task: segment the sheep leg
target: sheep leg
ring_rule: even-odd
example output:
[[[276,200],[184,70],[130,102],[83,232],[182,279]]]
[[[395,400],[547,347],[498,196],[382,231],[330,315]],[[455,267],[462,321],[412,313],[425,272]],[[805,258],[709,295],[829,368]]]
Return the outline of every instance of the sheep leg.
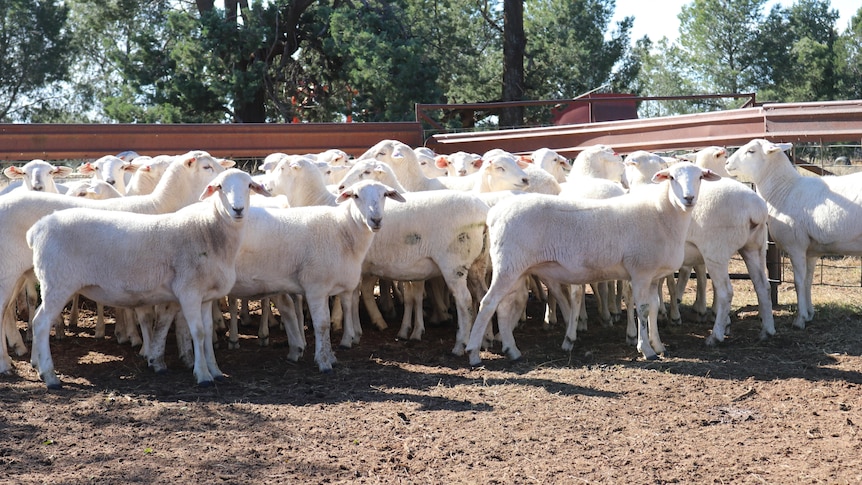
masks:
[[[194,352],[190,330],[184,316],[177,306],[174,311],[175,315],[175,335],[179,357],[185,366],[190,369],[194,367]]]
[[[388,279],[380,278],[378,279],[379,297],[377,300],[377,306],[382,314],[389,318],[394,318],[397,312],[396,312],[394,304],[396,291],[395,286],[393,281]]]
[[[223,313],[221,307],[222,302],[224,301],[224,297],[213,301],[212,310],[212,315],[214,326],[214,330],[219,332],[223,332],[226,328],[226,324]]]
[[[15,324],[14,310],[11,303],[6,306],[3,312],[2,319],[0,326],[0,374],[10,374],[14,368],[12,359],[9,355],[7,348],[7,339],[11,346],[11,336],[12,332],[17,332],[17,327]],[[10,322],[13,322],[10,329]]]
[[[425,281],[423,285],[427,291],[426,292],[431,302],[432,311],[430,321],[435,324],[439,324],[451,320],[451,316],[449,313],[449,304],[450,300],[444,278],[439,277],[435,277]]]
[[[401,327],[397,336],[402,339],[420,340],[425,330],[424,325],[423,305],[424,285],[424,281],[415,282],[413,281],[404,281],[403,285],[404,307]]]
[[[363,277],[361,284],[361,295],[362,301],[366,309],[373,324],[380,330],[385,330],[388,326],[375,301],[373,289],[374,285],[374,278]]]
[[[682,323],[679,308],[679,297],[682,295],[677,292],[677,285],[672,273],[669,275],[659,280],[660,282],[665,280],[668,291],[669,310],[668,317],[671,324],[676,325],[681,325]]]
[[[332,329],[336,331],[344,331],[344,323],[345,316],[343,310],[343,306],[339,295],[335,295],[332,299],[331,304],[331,321]]]
[[[596,294],[598,299],[600,312],[600,317],[604,326],[611,326],[612,324],[611,306],[609,287],[610,282],[606,281],[603,281],[591,284],[594,294]]]
[[[716,261],[707,261],[708,272],[711,275],[714,294],[715,314],[715,321],[711,335],[706,340],[706,345],[713,346],[724,340],[727,327],[730,323],[730,307],[733,296],[733,290],[730,278],[727,269],[727,264],[729,261],[722,264]]]
[[[306,294],[308,304],[315,336],[315,361],[318,365],[320,372],[329,373],[332,371],[332,367],[336,360],[334,353],[331,346],[330,335],[330,312],[329,308],[328,295],[318,295]]]
[[[200,312],[202,319],[202,323],[204,334],[204,357],[209,372],[217,382],[224,379],[224,375],[218,366],[215,358],[214,347],[214,332],[211,308],[214,300],[203,301],[200,307]]]
[[[141,330],[142,342],[141,348],[138,354],[146,358],[150,355],[150,348],[152,341],[155,325],[155,321],[154,306],[140,306],[133,309],[136,321]]]
[[[805,276],[805,283],[804,288],[806,305],[805,308],[805,321],[806,323],[813,320],[815,312],[812,296],[812,288],[815,270],[819,261],[819,257],[808,257],[807,262]]]
[[[754,248],[744,248],[739,251],[746,265],[748,272],[756,293],[758,301],[758,310],[762,325],[760,338],[763,340],[775,334],[775,330],[771,297],[771,292],[766,269],[765,251],[760,247]]]
[[[512,362],[520,359],[522,355],[516,344],[513,334],[513,331],[517,324],[521,308],[527,303],[529,292],[518,288],[501,301],[496,312],[502,350]]]
[[[294,362],[298,361],[303,354],[306,344],[302,330],[296,318],[296,312],[293,298],[287,294],[281,294],[276,296],[272,297],[272,301],[278,310],[281,317],[281,321],[286,334],[287,334],[289,349],[287,358]]]
[[[264,298],[260,300],[261,308],[261,317],[258,329],[258,342],[259,346],[264,347],[268,346],[270,342],[269,339],[269,322],[272,315],[270,303],[270,298]]]
[[[190,294],[188,295],[181,295],[180,300],[181,311],[189,328],[194,352],[194,361],[193,372],[198,385],[204,387],[212,386],[216,377],[212,372],[208,364],[206,346],[212,346],[211,336],[206,331],[203,315],[204,307],[199,296]],[[211,326],[211,310],[207,307],[204,312],[209,316],[208,320]],[[223,377],[219,371],[219,377]]]
[[[238,329],[239,311],[237,308],[238,299],[232,298],[229,295],[228,299],[228,303],[230,315],[228,330],[228,349],[234,350],[239,348]]]
[[[467,278],[468,268],[464,267],[458,267],[453,270],[443,272],[444,279],[455,300],[458,323],[458,328],[456,336],[456,341],[452,351],[454,355],[463,355],[469,338],[471,334],[471,327],[473,323],[472,301],[469,290],[467,286]],[[481,330],[485,333],[485,327]]]
[[[148,365],[158,374],[167,373],[167,368],[164,357],[167,335],[171,325],[174,320],[179,309],[175,304],[166,304],[164,305],[158,305],[154,308],[153,333],[147,356]]]
[[[305,312],[304,314],[305,299],[303,294],[296,294],[294,295],[286,295],[287,297],[293,299],[297,325],[301,338],[302,348],[307,347],[307,342],[305,334]],[[356,309],[358,315],[358,306]]]
[[[94,337],[97,339],[105,339],[105,327],[104,310],[104,306],[101,302],[96,302],[97,310],[97,318],[96,320]]]
[[[632,284],[632,293],[637,311],[637,350],[648,360],[655,360],[659,358],[651,344],[652,337],[649,333],[654,324],[650,321],[657,321],[658,315],[658,293],[657,282],[650,280],[644,281],[633,277],[631,282]]]
[[[581,284],[574,284],[570,286],[570,297],[571,303],[569,316],[564,339],[562,349],[567,352],[572,350],[577,339],[578,323],[584,298],[585,286]]]
[[[492,277],[491,284],[487,293],[481,300],[478,313],[470,333],[470,338],[464,351],[469,355],[469,362],[471,366],[479,366],[481,362],[480,350],[486,330],[497,308],[502,300],[513,290],[515,285],[523,282],[520,275],[509,273],[496,272]]]
[[[792,252],[788,251],[793,271],[794,284],[796,289],[797,303],[797,314],[793,322],[793,326],[800,329],[804,329],[807,321],[810,321],[809,313],[810,301],[807,299],[809,294],[806,290],[805,284],[807,284],[809,271],[808,266],[809,259],[806,255],[804,250],[794,249]],[[813,279],[813,270],[811,270],[812,277]],[[813,318],[813,309],[811,316]]]
[[[50,331],[53,324],[61,315],[66,303],[71,299],[72,293],[60,295],[56,298],[51,293],[50,283],[44,281],[41,288],[42,294],[42,303],[37,309],[33,319],[33,344],[31,354],[31,364],[37,371],[49,389],[59,389],[63,386],[56,374],[50,350]]]
[[[631,285],[630,281],[623,281],[621,294],[626,304],[627,327],[626,334],[626,341],[628,345],[635,346],[637,345],[637,330],[635,304],[633,299]]]
[[[17,326],[17,319],[14,307],[14,301],[8,304],[4,313],[2,326],[5,330],[5,336],[0,339],[0,346],[2,350],[0,354],[0,359],[5,359],[9,361],[11,370],[11,358],[9,357],[6,345],[14,349],[17,356],[22,356],[26,354],[28,350]],[[33,316],[35,312],[35,306],[29,313],[29,318]],[[21,294],[21,289],[16,287],[15,294]],[[0,364],[0,373],[4,373],[3,366],[4,365]],[[28,333],[32,328],[32,323],[28,327]]]

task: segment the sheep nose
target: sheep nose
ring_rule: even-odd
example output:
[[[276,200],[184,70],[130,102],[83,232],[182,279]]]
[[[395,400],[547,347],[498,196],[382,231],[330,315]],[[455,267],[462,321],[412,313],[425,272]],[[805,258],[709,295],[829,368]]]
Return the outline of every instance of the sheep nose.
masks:
[[[44,187],[40,185],[36,185],[31,189],[34,191],[43,191],[44,189]]]
[[[108,179],[104,181],[112,186],[115,185],[116,180],[114,179]]]
[[[381,228],[382,218],[378,217],[374,217],[369,219],[369,221],[371,224],[372,228],[377,229]]]
[[[529,179],[525,177],[526,178],[522,178],[522,181],[524,185],[529,185]]]
[[[695,197],[690,195],[689,196],[685,196],[684,199],[687,206],[690,206],[694,204],[694,201]]]
[[[466,170],[459,170],[458,172],[458,176],[466,176],[467,174]]]
[[[241,218],[243,215],[244,207],[234,207],[233,210],[237,218]]]

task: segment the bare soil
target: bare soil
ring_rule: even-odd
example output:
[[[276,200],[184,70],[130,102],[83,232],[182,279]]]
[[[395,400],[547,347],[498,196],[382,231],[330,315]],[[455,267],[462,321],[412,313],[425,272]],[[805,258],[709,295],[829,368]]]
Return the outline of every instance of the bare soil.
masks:
[[[129,345],[118,345],[112,338],[96,341],[88,323],[51,346],[64,388],[48,392],[29,364],[29,356],[15,358],[17,375],[0,377],[0,480],[9,483],[496,483],[614,483],[637,484],[684,483],[862,483],[862,289],[815,286],[816,318],[804,331],[791,328],[795,300],[792,285],[782,284],[776,315],[777,336],[759,343],[759,321],[750,281],[736,281],[732,335],[716,349],[703,346],[712,324],[696,323],[692,312],[683,312],[684,325],[660,327],[671,355],[659,361],[645,362],[625,342],[624,326],[603,327],[593,319],[571,353],[562,351],[563,327],[541,328],[541,306],[531,303],[529,321],[515,333],[524,358],[512,363],[495,349],[483,353],[484,367],[470,370],[466,357],[453,357],[454,323],[430,328],[421,343],[397,340],[397,319],[386,332],[366,328],[361,345],[337,352],[339,363],[332,374],[319,374],[310,349],[299,363],[287,362],[283,333],[273,329],[273,346],[259,348],[253,327],[244,328],[240,350],[217,349],[218,364],[230,377],[213,388],[197,388],[190,370],[183,368],[173,347],[168,348],[169,375],[155,375]],[[692,303],[691,287],[683,302]]]

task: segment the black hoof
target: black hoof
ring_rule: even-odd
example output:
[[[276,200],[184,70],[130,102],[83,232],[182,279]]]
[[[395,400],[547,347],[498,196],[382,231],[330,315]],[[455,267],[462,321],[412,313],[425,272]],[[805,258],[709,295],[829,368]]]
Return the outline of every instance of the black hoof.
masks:
[[[167,368],[163,368],[165,369],[160,369],[155,371],[155,374],[160,375],[167,375],[169,372]]]
[[[324,374],[330,375],[328,374],[333,374],[333,369],[324,369],[320,371],[323,375]]]
[[[62,390],[62,384],[58,383],[56,384],[47,384],[46,386],[48,390]]]
[[[217,382],[226,382],[227,378],[223,375],[218,375],[220,376],[215,376],[214,379]]]
[[[208,380],[210,381],[206,381],[198,382],[198,387],[205,388],[215,387],[214,386],[214,381]]]
[[[660,359],[660,357],[656,354],[655,354],[651,356],[647,356],[646,359],[648,361],[656,361]]]

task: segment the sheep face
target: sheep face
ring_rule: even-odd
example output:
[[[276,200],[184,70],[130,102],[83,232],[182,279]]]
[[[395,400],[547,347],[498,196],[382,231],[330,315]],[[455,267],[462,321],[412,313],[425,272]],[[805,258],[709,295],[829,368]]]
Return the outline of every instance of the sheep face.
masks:
[[[125,192],[125,185],[124,176],[126,171],[134,172],[138,167],[118,157],[110,155],[106,155],[93,162],[87,162],[81,165],[78,169],[79,173],[92,175],[96,179],[104,181],[112,185],[121,192]]]
[[[351,199],[352,199],[363,220],[368,228],[373,232],[379,231],[382,226],[383,211],[386,197],[401,202],[405,202],[404,197],[395,190],[385,185],[375,181],[363,181],[353,185],[342,191],[337,199],[338,204]]]
[[[491,158],[485,161],[480,171],[485,183],[490,191],[523,190],[529,186],[529,178],[524,169],[528,163],[507,155]]]
[[[786,164],[791,162],[783,152],[792,148],[792,144],[786,143],[775,144],[763,139],[755,139],[741,147],[726,161],[725,168],[730,175],[744,181],[756,183],[766,177],[772,170],[771,166],[775,164]]]
[[[53,177],[58,176],[62,177],[68,175],[72,172],[71,168],[61,166],[57,167],[43,160],[38,159],[34,159],[21,167],[11,166],[4,170],[4,174],[11,179],[21,178],[24,185],[28,190],[37,191],[58,192],[53,181]]]
[[[350,168],[339,183],[338,190],[341,191],[363,180],[374,180],[389,185],[395,185],[391,182],[398,179],[388,164],[375,159],[365,159],[357,162]]]
[[[252,191],[267,197],[271,195],[262,185],[254,181],[248,173],[238,169],[229,169],[218,175],[206,188],[199,200],[204,200],[214,194],[218,194],[218,201],[216,205],[219,211],[233,220],[242,220],[246,213],[245,209],[249,206],[250,195]]]
[[[668,168],[660,171],[653,176],[652,181],[656,183],[664,182],[669,184],[669,190],[670,200],[673,205],[684,212],[690,211],[694,206],[697,200],[702,180],[714,181],[722,178],[713,172],[707,169],[702,169],[688,162],[681,162],[675,164]]]

